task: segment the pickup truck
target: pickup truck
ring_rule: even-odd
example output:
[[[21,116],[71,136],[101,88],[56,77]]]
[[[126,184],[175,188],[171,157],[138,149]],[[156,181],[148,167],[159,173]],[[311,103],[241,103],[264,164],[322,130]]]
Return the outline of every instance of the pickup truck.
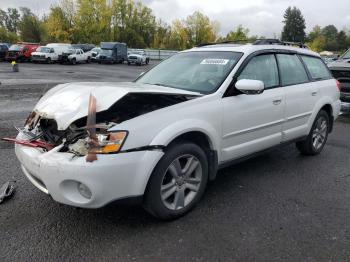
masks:
[[[85,52],[81,49],[70,49],[66,52],[64,52],[60,58],[60,62],[61,64],[65,63],[69,63],[74,65],[78,63],[84,63],[82,62],[89,63],[90,63],[91,57],[90,51],[89,53],[83,53]]]
[[[342,55],[339,59],[329,64],[328,65],[328,66],[332,73],[333,77],[339,81],[341,90],[340,91],[340,99],[341,101],[346,103],[350,103],[350,48],[346,53]]]
[[[148,64],[150,59],[146,54],[147,53],[143,50],[133,50],[135,51],[131,51],[128,55],[128,65],[133,64],[135,64],[141,66],[143,64]]]

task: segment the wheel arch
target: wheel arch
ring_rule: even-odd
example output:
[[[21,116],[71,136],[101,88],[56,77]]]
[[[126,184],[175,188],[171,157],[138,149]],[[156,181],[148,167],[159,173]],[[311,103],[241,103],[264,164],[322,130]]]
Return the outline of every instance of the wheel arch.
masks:
[[[321,110],[324,110],[328,114],[330,122],[329,132],[332,132],[333,128],[333,123],[335,118],[334,113],[337,110],[334,110],[332,101],[329,99],[324,98],[317,103],[313,112],[309,120],[308,125],[308,133],[309,133],[316,118],[318,114]]]
[[[197,119],[188,119],[173,124],[164,129],[155,137],[151,143],[151,145],[162,145],[167,148],[170,144],[176,143],[180,141],[187,141],[192,142],[196,144],[202,148],[206,155],[208,160],[209,168],[209,179],[214,180],[217,172],[220,155],[219,149],[220,137],[218,133],[215,128],[208,123]]]
[[[333,109],[331,105],[331,104],[328,103],[324,105],[320,110],[320,111],[323,110],[328,114],[330,122],[329,125],[330,123],[329,129],[329,133],[331,133],[333,129],[334,116],[333,115]]]

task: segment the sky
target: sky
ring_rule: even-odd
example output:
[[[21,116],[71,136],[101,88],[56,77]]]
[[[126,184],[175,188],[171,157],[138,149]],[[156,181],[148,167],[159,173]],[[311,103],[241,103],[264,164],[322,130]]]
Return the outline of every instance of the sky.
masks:
[[[303,15],[306,21],[307,28],[307,32],[311,31],[315,25],[325,26],[329,24],[333,24],[339,29],[345,29],[350,30],[350,0],[249,0],[143,0],[144,4],[153,9],[154,14],[159,18],[169,23],[178,18],[183,19],[197,10],[202,12],[210,17],[210,19],[219,21],[221,26],[220,33],[223,35],[236,28],[240,24],[249,29],[249,34],[268,37],[279,37],[283,26],[282,22],[285,9],[289,6],[295,6],[301,9]],[[0,0],[0,9],[6,9],[9,7],[15,7],[24,6],[28,7],[37,14],[41,15],[49,10],[50,6],[59,0]]]

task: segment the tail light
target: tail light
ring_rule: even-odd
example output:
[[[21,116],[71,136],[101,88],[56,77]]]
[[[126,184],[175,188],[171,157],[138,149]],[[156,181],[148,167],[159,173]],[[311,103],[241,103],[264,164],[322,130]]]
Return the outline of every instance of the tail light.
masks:
[[[342,87],[341,84],[337,79],[336,81],[337,87],[339,90],[340,92]]]

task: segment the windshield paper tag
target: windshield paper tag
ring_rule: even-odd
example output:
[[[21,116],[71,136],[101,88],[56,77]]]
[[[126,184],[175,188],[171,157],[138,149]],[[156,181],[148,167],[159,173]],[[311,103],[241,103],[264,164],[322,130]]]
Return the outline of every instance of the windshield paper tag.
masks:
[[[230,61],[227,59],[205,59],[199,64],[206,65],[225,65]]]

